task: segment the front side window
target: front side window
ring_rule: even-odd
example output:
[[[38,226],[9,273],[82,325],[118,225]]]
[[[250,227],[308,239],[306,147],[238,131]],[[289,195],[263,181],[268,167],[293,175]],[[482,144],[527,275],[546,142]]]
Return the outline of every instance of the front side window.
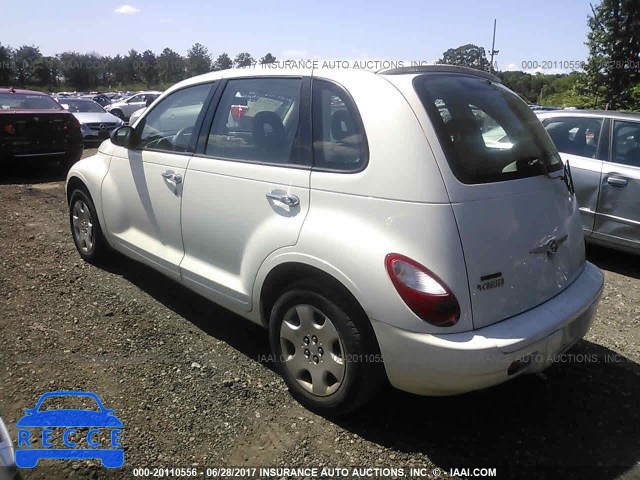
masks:
[[[478,184],[504,181],[535,176],[559,170],[562,166],[558,153],[536,116],[519,97],[500,84],[480,77],[457,74],[426,74],[414,78],[414,86],[433,125],[452,171],[458,180],[466,184]]]
[[[640,167],[640,123],[635,122],[619,121],[616,120],[614,124],[613,150],[612,155],[612,161],[617,163],[635,167]]]
[[[330,82],[319,80],[313,80],[313,102],[312,106],[313,116],[313,137],[314,167],[319,168],[342,171],[350,171],[359,170],[364,167],[367,161],[367,145],[363,127],[358,111],[350,98],[342,88]]]
[[[297,153],[299,149],[293,148],[297,138],[300,116],[300,98],[302,81],[298,78],[260,78],[258,79],[240,79],[228,81],[220,100],[214,117],[205,152],[209,156],[255,162],[286,164],[303,164],[307,163]]]
[[[544,126],[557,148],[559,152],[576,155],[589,158],[596,158],[602,126],[602,119],[577,117],[554,117],[543,121]]]
[[[211,84],[202,84],[184,88],[168,96],[155,106],[136,128],[139,148],[177,152],[192,152],[195,126],[211,89]]]

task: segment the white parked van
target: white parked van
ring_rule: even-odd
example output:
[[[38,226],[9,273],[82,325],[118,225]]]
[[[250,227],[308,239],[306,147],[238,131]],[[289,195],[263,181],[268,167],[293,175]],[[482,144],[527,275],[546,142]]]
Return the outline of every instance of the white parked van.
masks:
[[[458,67],[437,66],[372,72],[357,70],[226,70],[188,79],[169,89],[143,115],[135,127],[120,127],[96,154],[75,164],[67,178],[71,230],[80,255],[89,262],[105,261],[112,249],[150,266],[230,310],[268,328],[274,357],[292,394],[307,407],[326,414],[345,413],[369,399],[385,379],[400,390],[429,395],[456,394],[501,383],[520,374],[541,371],[589,330],[603,285],[603,272],[585,260],[583,235],[571,179],[547,133],[527,105],[490,74]]]

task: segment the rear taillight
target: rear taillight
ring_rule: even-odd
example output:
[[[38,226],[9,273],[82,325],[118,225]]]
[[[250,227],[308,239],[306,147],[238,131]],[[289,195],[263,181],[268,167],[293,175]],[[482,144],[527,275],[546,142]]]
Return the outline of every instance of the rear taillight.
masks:
[[[70,128],[74,129],[79,128],[80,128],[80,123],[78,119],[73,115],[71,115],[68,121],[64,125],[64,129],[66,130]]]
[[[447,327],[456,324],[460,316],[460,308],[457,300],[446,284],[425,267],[407,257],[397,254],[387,254],[385,261],[386,268],[392,282],[402,299],[413,312],[424,321],[437,326]]]
[[[8,125],[4,125],[3,128],[4,133],[13,134],[14,134],[14,126],[11,124],[6,124]]]
[[[231,113],[233,117],[235,120],[239,120],[248,110],[248,106],[236,105],[232,105],[231,108]]]

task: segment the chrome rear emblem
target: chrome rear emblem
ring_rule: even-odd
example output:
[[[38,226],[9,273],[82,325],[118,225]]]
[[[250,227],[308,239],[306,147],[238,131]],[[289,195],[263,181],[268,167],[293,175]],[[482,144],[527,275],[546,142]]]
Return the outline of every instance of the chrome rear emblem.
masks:
[[[550,256],[556,253],[561,244],[567,240],[568,234],[560,237],[550,236],[545,237],[542,242],[528,253],[535,254],[541,254],[545,253]]]

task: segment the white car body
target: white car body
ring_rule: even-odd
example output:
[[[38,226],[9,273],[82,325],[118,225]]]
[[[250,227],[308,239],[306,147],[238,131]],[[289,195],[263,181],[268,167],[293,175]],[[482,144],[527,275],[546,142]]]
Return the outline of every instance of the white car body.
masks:
[[[158,91],[150,91],[146,92],[141,92],[133,95],[123,100],[112,103],[104,107],[107,111],[115,115],[124,120],[128,120],[134,112],[142,108],[146,107],[148,99],[152,98],[154,99],[162,93]]]
[[[431,70],[376,73],[357,70],[224,70],[189,79],[170,88],[144,112],[138,126],[171,94],[187,86],[249,77],[272,78],[298,76],[335,82],[347,91],[359,111],[368,146],[368,164],[352,173],[230,160],[203,155],[130,149],[105,141],[96,155],[76,163],[67,177],[68,192],[83,185],[91,196],[109,246],[157,270],[245,318],[265,326],[270,320],[262,302],[274,274],[287,268],[321,272],[343,286],[360,305],[372,327],[390,384],[405,391],[430,395],[456,394],[501,383],[522,373],[538,372],[552,364],[553,356],[575,344],[590,328],[603,286],[603,272],[585,260],[582,230],[575,196],[568,192],[559,171],[519,179],[470,185],[460,182],[450,167],[439,136],[412,83],[425,72],[475,76],[471,70],[436,67]],[[459,305],[459,320],[452,326],[436,326],[421,319],[398,294],[385,267],[385,258],[396,252],[428,268],[455,296]],[[291,207],[264,198],[269,193],[298,197],[299,204]],[[183,182],[168,184],[164,175],[177,174]]]

